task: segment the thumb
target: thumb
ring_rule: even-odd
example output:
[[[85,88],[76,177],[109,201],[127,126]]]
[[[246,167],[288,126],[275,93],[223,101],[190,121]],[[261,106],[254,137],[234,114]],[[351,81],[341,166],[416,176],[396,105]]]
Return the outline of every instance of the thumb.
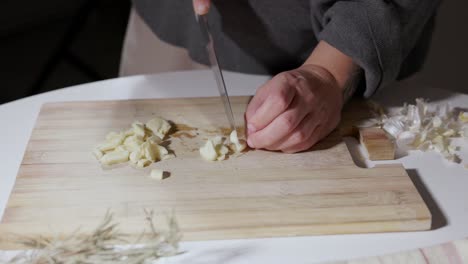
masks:
[[[194,10],[197,15],[204,15],[208,13],[211,4],[211,0],[193,0],[193,4]]]

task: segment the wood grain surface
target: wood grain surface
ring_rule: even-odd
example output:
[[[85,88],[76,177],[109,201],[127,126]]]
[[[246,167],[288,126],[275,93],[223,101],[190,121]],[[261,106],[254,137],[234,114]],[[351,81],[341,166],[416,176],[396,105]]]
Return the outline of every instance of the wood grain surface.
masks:
[[[365,117],[368,112],[359,104],[352,104],[345,112],[340,128],[308,152],[289,154],[256,150],[221,162],[208,162],[201,159],[197,150],[206,138],[222,133],[228,133],[228,125],[219,98],[181,99],[84,102],[51,103],[43,106],[27,147],[16,181],[0,226],[0,248],[17,248],[6,237],[10,234],[51,236],[55,234],[67,234],[80,227],[83,232],[88,232],[100,222],[107,210],[114,212],[121,231],[131,236],[138,236],[143,228],[145,208],[162,214],[174,211],[182,229],[185,240],[198,240],[376,232],[423,230],[430,229],[431,215],[402,165],[389,165],[368,169],[356,167],[340,134],[349,132],[354,119]],[[90,152],[96,144],[102,141],[108,132],[126,130],[134,120],[145,122],[155,116],[160,116],[176,124],[177,130],[170,138],[169,147],[178,157],[156,163],[149,168],[139,170],[125,164],[103,169]],[[232,97],[233,109],[238,124],[243,124],[243,115],[249,97]],[[150,168],[158,168],[170,172],[170,177],[159,182],[148,177]]]
[[[378,127],[369,127],[365,128],[359,128],[360,139],[360,143],[363,144],[368,153],[368,158],[371,160],[391,160],[395,159],[395,146],[394,142],[384,130]]]

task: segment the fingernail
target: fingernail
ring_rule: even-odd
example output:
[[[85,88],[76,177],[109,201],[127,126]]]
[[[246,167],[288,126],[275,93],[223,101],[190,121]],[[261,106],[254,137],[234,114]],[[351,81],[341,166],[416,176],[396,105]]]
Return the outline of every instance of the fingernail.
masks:
[[[202,2],[203,3],[197,3],[196,6],[196,13],[200,15],[204,15],[204,14],[208,13],[208,5],[206,5],[206,4]]]
[[[252,133],[256,132],[256,128],[251,124],[248,124],[247,127],[248,134],[252,134]]]
[[[247,144],[248,144],[250,148],[255,148],[254,144],[253,144],[251,139],[249,139],[251,138],[247,139]]]

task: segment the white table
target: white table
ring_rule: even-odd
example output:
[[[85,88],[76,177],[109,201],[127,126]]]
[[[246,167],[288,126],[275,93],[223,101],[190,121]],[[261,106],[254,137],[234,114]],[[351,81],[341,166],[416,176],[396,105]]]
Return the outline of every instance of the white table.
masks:
[[[407,156],[391,162],[401,162],[412,176],[420,179],[419,183],[424,186],[428,193],[423,192],[423,196],[431,197],[429,206],[435,203],[440,210],[432,210],[439,228],[430,231],[420,232],[371,234],[341,235],[258,239],[193,242],[183,242],[182,249],[188,252],[178,257],[164,259],[165,263],[311,263],[384,254],[437,244],[460,238],[468,237],[468,170],[461,165],[455,165],[445,162],[439,155],[432,153],[413,153]],[[0,106],[0,167],[2,171],[0,178],[0,219],[3,214],[10,193],[27,143],[41,105],[46,102],[57,101],[102,100],[183,97],[217,96],[217,91],[212,73],[208,71],[194,71],[188,72],[171,73],[148,76],[138,76],[115,79],[81,85],[26,98]],[[468,95],[455,94],[434,88],[419,87],[416,80],[409,80],[382,91],[374,98],[386,106],[401,106],[405,101],[412,102],[414,98],[420,96],[432,99],[436,102],[450,102],[453,106],[468,107]],[[269,77],[240,74],[227,72],[225,76],[231,95],[251,95],[259,85],[266,81]],[[468,164],[468,143],[464,142],[462,156]],[[360,151],[359,147],[351,141],[352,150]],[[366,161],[365,166],[373,166],[374,162]]]

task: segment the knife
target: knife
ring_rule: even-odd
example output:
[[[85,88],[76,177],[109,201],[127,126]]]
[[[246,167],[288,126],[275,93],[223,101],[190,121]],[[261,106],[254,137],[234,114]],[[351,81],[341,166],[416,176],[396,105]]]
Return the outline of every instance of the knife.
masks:
[[[214,74],[221,100],[222,100],[227,118],[228,119],[231,130],[235,130],[236,129],[234,117],[228,93],[226,87],[221,69],[218,62],[218,58],[215,51],[213,39],[209,29],[207,17],[206,15],[197,15],[196,18],[199,25],[202,36],[206,50],[208,55],[210,66]]]

